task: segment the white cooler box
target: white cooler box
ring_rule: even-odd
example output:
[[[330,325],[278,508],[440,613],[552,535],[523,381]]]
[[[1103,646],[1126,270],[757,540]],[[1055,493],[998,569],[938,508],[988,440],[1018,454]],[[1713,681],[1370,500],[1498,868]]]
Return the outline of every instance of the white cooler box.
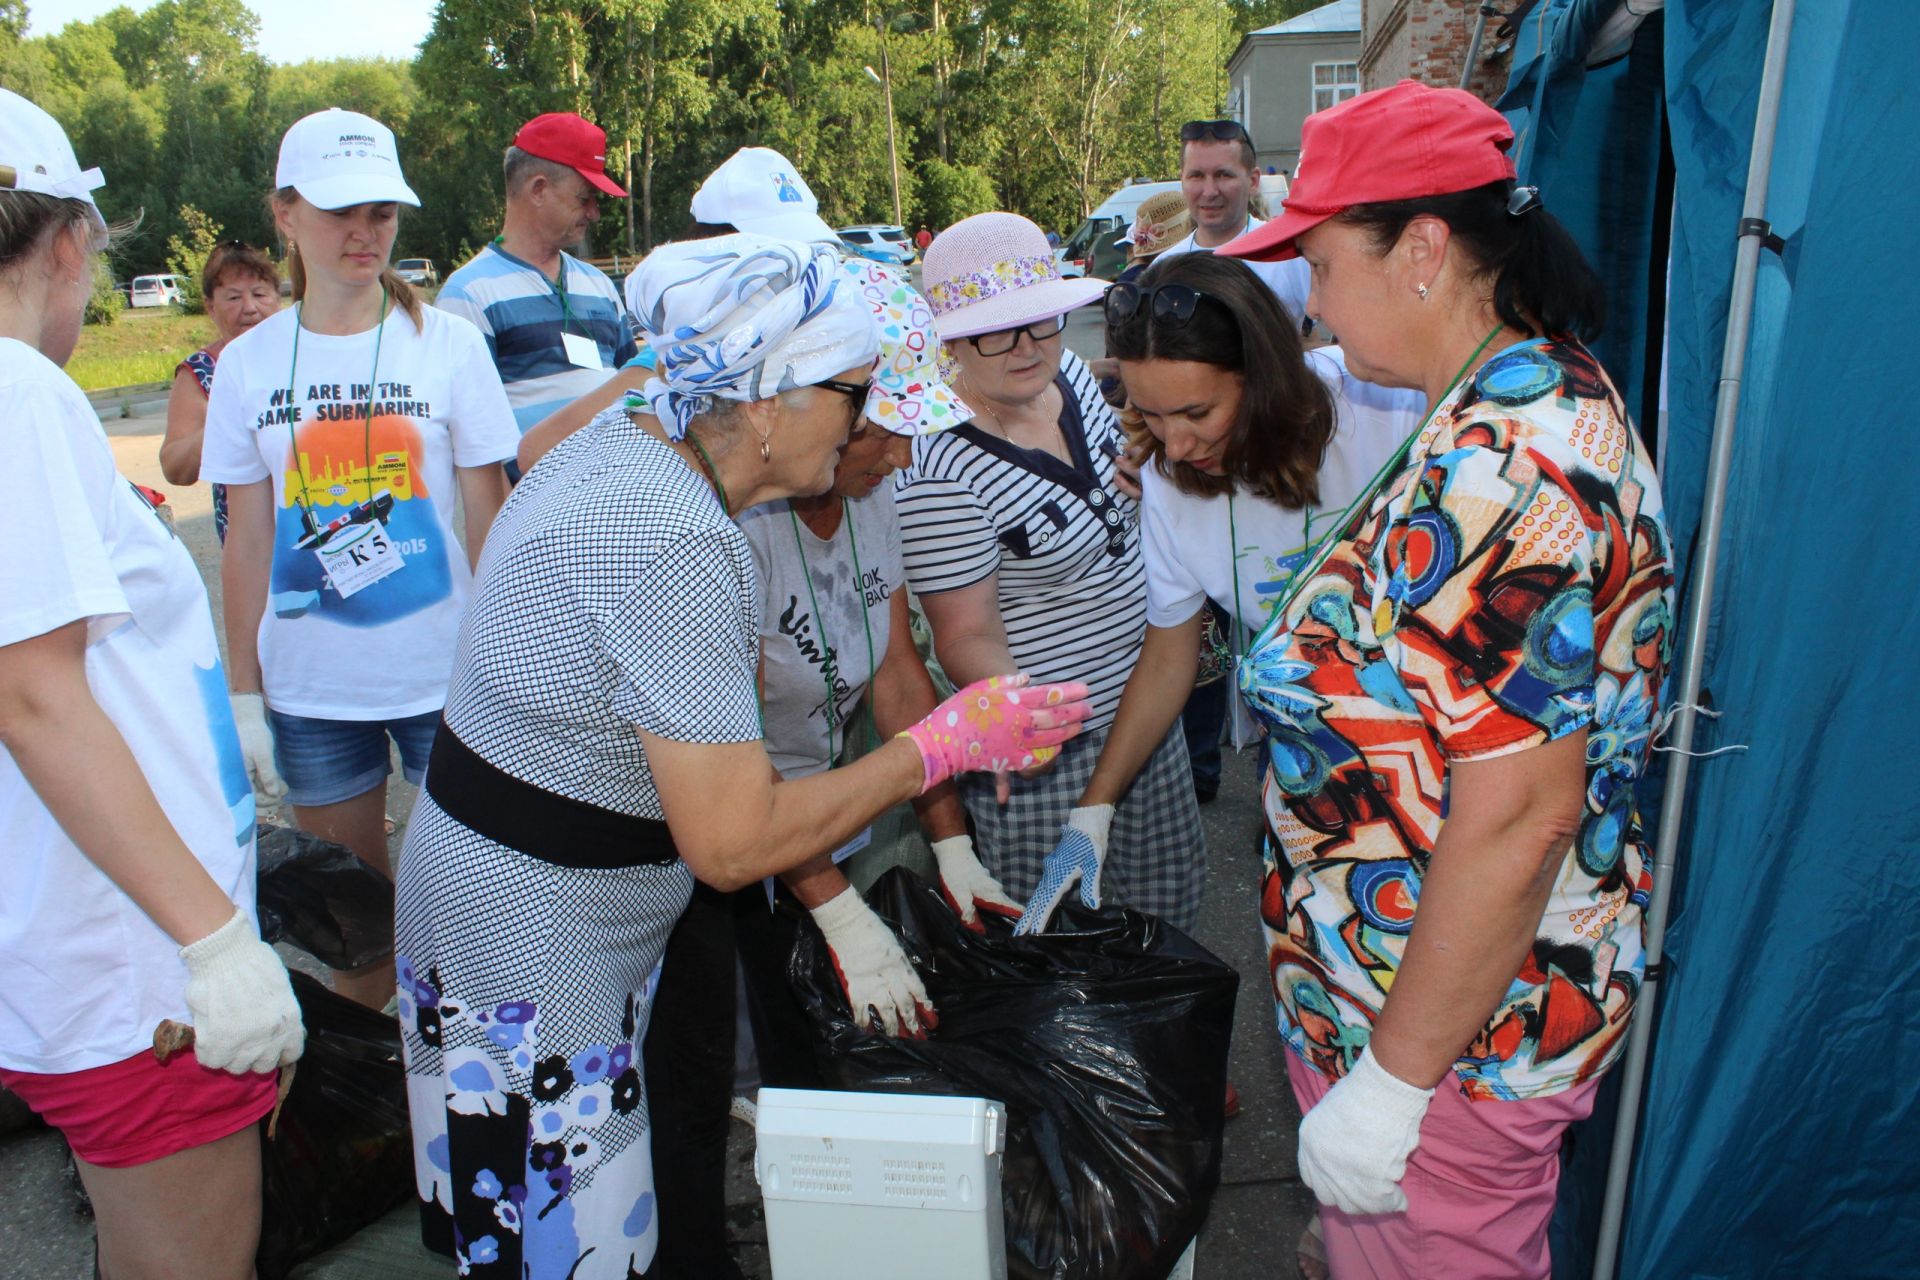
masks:
[[[1006,1139],[1006,1111],[1002,1103],[977,1098],[778,1089],[759,1092],[755,1167],[763,1198],[774,1280],[1005,1280],[1006,1266],[999,1169]]]

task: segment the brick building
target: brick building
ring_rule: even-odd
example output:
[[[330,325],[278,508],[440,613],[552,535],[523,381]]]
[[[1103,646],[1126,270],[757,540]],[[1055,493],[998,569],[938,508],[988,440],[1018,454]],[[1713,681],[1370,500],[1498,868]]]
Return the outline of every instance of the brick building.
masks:
[[[1479,10],[1479,0],[1363,0],[1359,69],[1362,89],[1386,87],[1408,77],[1435,86],[1458,85]],[[1510,54],[1494,34],[1501,21],[1490,18],[1482,42],[1479,68],[1469,88],[1490,103],[1505,88]]]

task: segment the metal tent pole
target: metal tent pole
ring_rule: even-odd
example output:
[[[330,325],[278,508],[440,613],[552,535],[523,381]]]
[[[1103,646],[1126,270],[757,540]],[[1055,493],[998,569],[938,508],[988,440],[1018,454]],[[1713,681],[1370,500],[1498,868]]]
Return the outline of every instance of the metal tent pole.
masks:
[[[1679,664],[1672,739],[1672,766],[1664,793],[1655,846],[1655,880],[1646,920],[1646,971],[1625,1052],[1620,1107],[1615,1126],[1593,1274],[1595,1280],[1613,1280],[1616,1269],[1663,960],[1663,946],[1686,798],[1725,511],[1725,500],[1751,323],[1759,257],[1770,230],[1764,219],[1772,156],[1787,62],[1795,0],[1774,0],[1760,86],[1711,439],[1707,488],[1703,496],[1693,599]]]
[[[1494,16],[1497,12],[1491,3],[1481,3],[1478,8],[1478,15],[1475,23],[1466,55],[1459,88],[1468,89],[1478,62],[1485,29],[1490,16]]]

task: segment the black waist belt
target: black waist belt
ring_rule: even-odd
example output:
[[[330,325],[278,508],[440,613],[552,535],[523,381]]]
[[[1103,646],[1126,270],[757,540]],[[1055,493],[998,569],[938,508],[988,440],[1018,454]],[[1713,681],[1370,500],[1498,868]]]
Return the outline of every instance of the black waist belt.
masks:
[[[584,869],[611,869],[671,863],[679,856],[665,821],[623,814],[548,791],[509,775],[481,758],[457,738],[443,719],[438,726],[423,789],[446,814],[482,836],[538,859],[561,866]]]

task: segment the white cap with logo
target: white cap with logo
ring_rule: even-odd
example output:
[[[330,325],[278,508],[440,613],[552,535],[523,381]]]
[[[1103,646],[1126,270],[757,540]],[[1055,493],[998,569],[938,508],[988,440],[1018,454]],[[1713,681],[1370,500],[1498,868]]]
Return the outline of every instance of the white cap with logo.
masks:
[[[691,206],[692,217],[701,222],[734,225],[739,231],[805,242],[838,242],[836,232],[818,215],[818,200],[789,160],[769,147],[741,148],[710,175],[695,194]]]
[[[420,200],[403,178],[393,131],[367,115],[332,107],[295,121],[283,138],[278,155],[276,187],[294,187],[302,197],[319,209],[334,210],[361,204],[391,202],[419,206]]]
[[[90,193],[106,184],[99,168],[82,169],[61,126],[46,111],[12,91],[0,88],[0,188],[38,193],[94,203]]]

